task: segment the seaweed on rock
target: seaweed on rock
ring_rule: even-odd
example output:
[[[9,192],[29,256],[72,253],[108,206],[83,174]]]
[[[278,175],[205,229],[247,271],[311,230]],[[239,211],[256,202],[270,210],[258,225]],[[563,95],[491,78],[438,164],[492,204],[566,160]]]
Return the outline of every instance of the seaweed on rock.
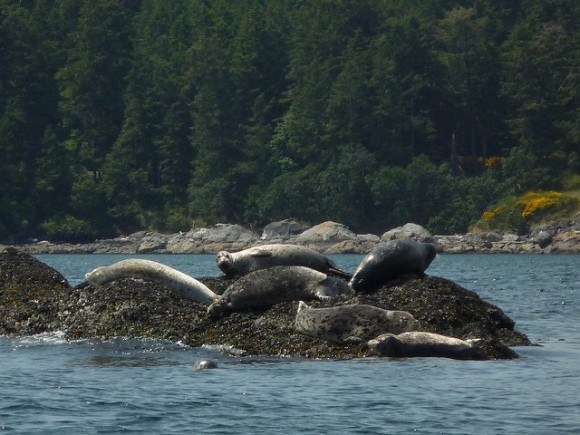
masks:
[[[212,319],[207,314],[208,303],[197,303],[178,299],[170,290],[159,284],[139,280],[125,279],[97,287],[85,284],[71,289],[59,273],[28,255],[11,252],[0,252],[0,334],[28,334],[63,329],[68,339],[128,337],[167,339],[198,347],[203,344],[229,345],[253,355],[343,359],[368,356],[369,352],[364,345],[340,345],[297,333],[293,327],[298,302],[286,302],[266,309],[234,313],[219,319]],[[497,307],[482,300],[475,294],[446,279],[427,276],[423,277],[409,277],[392,282],[373,293],[339,297],[329,302],[312,302],[313,307],[359,302],[384,308],[409,311],[420,321],[425,330],[461,338],[483,337],[484,343],[476,359],[517,358],[515,352],[506,346],[530,344],[528,337],[514,330],[514,322]],[[199,279],[216,293],[221,294],[234,280],[223,277]]]

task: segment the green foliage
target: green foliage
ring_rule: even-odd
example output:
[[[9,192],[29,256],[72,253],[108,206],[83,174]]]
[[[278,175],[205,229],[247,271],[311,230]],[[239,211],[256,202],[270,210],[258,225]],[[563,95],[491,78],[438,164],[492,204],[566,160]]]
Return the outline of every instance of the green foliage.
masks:
[[[95,228],[90,222],[68,215],[64,215],[53,218],[41,224],[40,227],[46,234],[49,239],[62,242],[84,242],[94,240],[98,234],[97,230]]]
[[[490,228],[505,231],[513,231],[519,234],[527,233],[530,224],[542,220],[550,220],[570,217],[578,208],[580,201],[577,197],[554,191],[529,191],[522,195],[518,196],[509,196],[504,198],[497,203],[487,209],[483,214],[483,220]]]
[[[580,3],[574,0],[517,2],[461,1],[320,0],[293,2],[175,0],[171,1],[75,0],[20,2],[0,1],[0,239],[23,239],[43,233],[62,239],[102,237],[144,229],[188,230],[192,219],[210,223],[231,222],[261,225],[290,216],[313,224],[328,219],[344,222],[356,231],[380,231],[412,220],[435,232],[463,232],[503,197],[540,189],[578,188],[574,176],[580,172],[578,99],[580,52]],[[503,220],[522,232],[526,227],[509,213]]]
[[[574,174],[566,179],[563,184],[564,190],[569,191],[573,191],[577,190],[580,191],[580,174]]]
[[[521,207],[518,203],[518,198],[514,196],[507,196],[483,214],[483,218],[486,224],[492,229],[501,231],[512,232],[519,234],[523,234],[529,231],[529,226],[525,219],[522,215],[522,211]]]

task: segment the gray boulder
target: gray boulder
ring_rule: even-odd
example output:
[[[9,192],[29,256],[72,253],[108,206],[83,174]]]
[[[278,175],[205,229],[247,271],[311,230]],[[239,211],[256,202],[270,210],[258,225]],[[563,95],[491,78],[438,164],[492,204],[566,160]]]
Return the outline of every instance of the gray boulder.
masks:
[[[348,240],[357,241],[357,235],[345,226],[345,225],[331,221],[326,221],[307,230],[302,233],[297,237],[296,242],[303,244],[318,244],[329,245]]]
[[[290,219],[283,219],[285,220],[270,223],[264,227],[261,238],[263,240],[287,240],[300,234],[307,230],[309,227],[297,221]]]
[[[384,233],[381,237],[381,241],[387,241],[399,239],[410,239],[418,242],[427,243],[434,243],[435,240],[431,233],[423,227],[417,224],[412,223],[408,223],[400,227],[394,228]]]
[[[202,228],[194,231],[190,235],[192,240],[204,244],[229,243],[255,243],[258,239],[257,234],[239,225],[225,224],[217,224],[213,227],[209,228]]]

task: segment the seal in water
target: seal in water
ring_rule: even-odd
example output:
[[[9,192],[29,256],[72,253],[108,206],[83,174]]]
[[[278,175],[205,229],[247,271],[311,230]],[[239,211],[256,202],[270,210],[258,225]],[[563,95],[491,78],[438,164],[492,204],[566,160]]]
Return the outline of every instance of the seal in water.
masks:
[[[344,305],[317,309],[312,308],[300,300],[295,321],[295,327],[298,332],[338,343],[358,343],[388,332],[396,334],[408,331],[414,331],[420,328],[420,323],[410,313],[403,311],[392,311],[369,305],[361,304]]]
[[[343,294],[348,294],[353,292],[349,285],[339,278],[330,276],[310,268],[302,266],[275,266],[270,268],[258,270],[245,275],[228,287],[221,297],[208,307],[208,314],[213,317],[219,317],[229,312],[268,307],[279,303],[298,300],[324,299]]]
[[[234,253],[223,251],[217,252],[216,261],[218,266],[227,276],[242,276],[256,270],[277,266],[305,266],[319,271],[323,273],[339,276],[346,279],[350,279],[352,275],[342,270],[333,262],[325,256],[309,248],[300,245],[284,244],[270,244],[250,248]]]
[[[417,332],[406,332],[398,335],[388,334],[381,335],[367,342],[368,347],[376,352],[381,356],[396,357],[443,357],[457,359],[480,359],[477,354],[477,350],[481,343],[481,339],[472,339],[464,340],[428,332]]]
[[[110,265],[97,268],[85,275],[86,280],[91,284],[98,285],[102,285],[106,283],[124,278],[136,278],[155,282],[170,288],[174,294],[180,298],[192,301],[199,302],[210,301],[215,300],[218,296],[202,283],[191,277],[177,270],[163,264],[148,260],[140,259],[126,259]]]
[[[435,257],[437,252],[435,245],[430,243],[419,243],[412,240],[399,240],[385,242],[380,244],[369,253],[362,261],[355,272],[350,282],[351,285],[355,291],[364,292],[375,290],[388,281],[403,275],[411,273],[423,274],[432,261]]]
[[[198,360],[194,365],[194,369],[197,370],[205,370],[218,368],[218,364],[217,361],[213,360]]]

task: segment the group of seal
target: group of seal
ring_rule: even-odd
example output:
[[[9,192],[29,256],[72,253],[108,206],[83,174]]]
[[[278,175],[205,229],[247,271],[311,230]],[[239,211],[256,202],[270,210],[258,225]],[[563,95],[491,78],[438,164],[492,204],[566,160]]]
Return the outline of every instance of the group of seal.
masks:
[[[368,348],[383,356],[399,357],[420,356],[442,356],[461,359],[476,346],[478,340],[462,340],[421,331],[420,323],[409,312],[385,310],[375,306],[360,304],[348,304],[316,309],[308,306],[305,300],[324,300],[341,295],[373,291],[397,277],[408,274],[423,274],[436,255],[435,245],[428,243],[418,243],[411,240],[396,240],[380,244],[363,259],[353,276],[342,270],[327,257],[311,249],[296,245],[272,244],[255,247],[234,253],[220,251],[216,257],[217,265],[225,275],[240,277],[220,296],[190,276],[162,264],[147,260],[137,259],[124,260],[109,266],[100,267],[85,275],[90,284],[99,285],[122,278],[135,278],[151,280],[165,285],[181,298],[197,302],[211,302],[207,310],[209,317],[218,318],[230,312],[264,308],[283,302],[298,301],[294,328],[300,333],[338,343],[366,343]]]

